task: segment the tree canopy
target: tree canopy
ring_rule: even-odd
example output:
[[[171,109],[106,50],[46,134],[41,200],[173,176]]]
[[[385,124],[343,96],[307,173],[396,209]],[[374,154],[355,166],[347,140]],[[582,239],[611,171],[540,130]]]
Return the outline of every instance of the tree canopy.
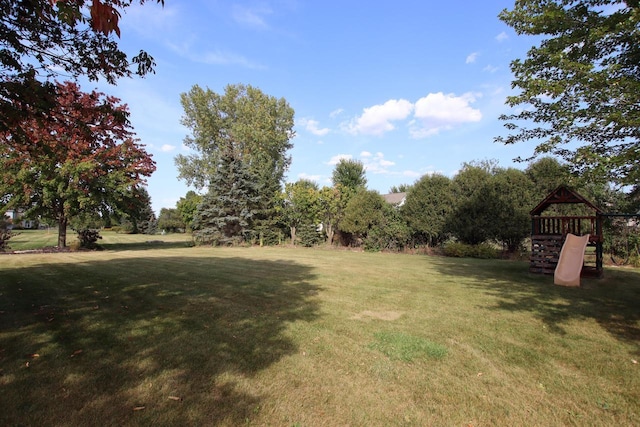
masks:
[[[512,86],[520,92],[507,98],[507,105],[518,108],[517,113],[501,116],[511,134],[495,140],[508,144],[532,140],[538,142],[533,156],[549,153],[560,157],[567,161],[574,171],[590,180],[609,181],[623,185],[638,185],[640,178],[640,99],[640,2],[633,0],[517,0],[513,9],[502,11],[499,18],[521,35],[542,36],[539,45],[531,48],[525,59],[516,59],[510,64],[514,75]]]
[[[56,86],[52,80],[60,76],[75,78],[83,74],[91,80],[105,79],[112,84],[119,78],[136,74],[143,75],[153,70],[154,63],[153,58],[143,51],[131,59],[120,49],[113,35],[120,37],[119,19],[123,11],[134,2],[130,0],[37,0],[24,1],[0,0],[0,132],[21,132],[19,125],[29,115],[43,114],[56,105]],[[164,0],[157,0],[157,3],[164,4]],[[146,0],[138,0],[142,5]],[[130,68],[137,67],[135,71]]]
[[[446,240],[447,236],[445,225],[455,205],[452,193],[452,182],[450,178],[440,174],[425,175],[410,187],[404,204],[401,209],[413,231],[421,242],[434,246],[439,244]]]
[[[285,99],[271,96],[252,86],[239,84],[226,86],[224,94],[218,94],[209,89],[203,89],[196,85],[188,92],[181,95],[181,101],[185,112],[181,122],[192,131],[184,140],[184,144],[193,150],[194,155],[178,155],[175,159],[180,178],[199,189],[208,188],[210,194],[225,194],[230,197],[241,193],[224,193],[231,190],[224,180],[215,178],[221,169],[231,164],[241,166],[242,176],[251,181],[255,187],[257,205],[252,205],[252,223],[250,231],[270,241],[279,235],[277,220],[281,192],[284,175],[291,162],[291,157],[288,151],[292,146],[290,139],[294,137],[294,112]],[[225,185],[218,189],[211,187],[215,185]],[[248,231],[243,224],[243,233]]]
[[[353,190],[366,188],[367,180],[365,174],[365,169],[363,163],[357,160],[347,159],[341,159],[335,166],[332,175],[332,181],[335,187],[339,185],[343,188]]]
[[[179,154],[175,159],[179,172],[179,177],[199,189],[207,188],[219,164],[222,153],[228,153],[243,161],[251,173],[261,180],[276,183],[278,189],[285,173],[291,162],[291,158],[287,151],[293,147],[290,141],[293,137],[294,111],[283,97],[279,99],[263,93],[260,89],[247,85],[227,85],[222,95],[196,85],[188,92],[181,95],[181,102],[184,109],[182,124],[192,131],[184,140],[184,144],[196,153],[187,156]]]
[[[59,224],[58,246],[66,246],[66,226],[69,219],[81,213],[85,214],[128,209],[127,205],[138,192],[134,191],[156,168],[151,157],[136,140],[127,119],[128,108],[116,98],[97,92],[83,93],[75,83],[68,82],[57,86],[56,109],[51,111],[44,117],[29,115],[19,123],[24,132],[19,136],[10,132],[0,132],[0,188],[4,196],[2,202],[10,207],[23,207],[28,215],[39,215],[55,218]]]

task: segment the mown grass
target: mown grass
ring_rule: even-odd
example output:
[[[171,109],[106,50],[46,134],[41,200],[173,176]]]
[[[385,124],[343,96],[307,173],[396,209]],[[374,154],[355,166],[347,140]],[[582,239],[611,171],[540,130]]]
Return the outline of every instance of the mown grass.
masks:
[[[305,249],[267,248],[190,248],[159,244],[144,248],[140,237],[116,237],[121,241],[106,251],[0,256],[0,422],[4,425],[409,425],[640,425],[640,311],[640,273],[633,269],[606,269],[604,279],[589,279],[578,289],[553,286],[551,277],[528,274],[527,263]]]
[[[97,244],[104,249],[119,250],[125,249],[129,250],[138,249],[158,248],[161,244],[164,248],[173,247],[184,247],[190,245],[192,241],[191,234],[173,233],[162,235],[158,234],[154,235],[138,234],[133,235],[129,234],[121,234],[110,231],[101,230],[100,235],[103,239],[98,240]],[[16,230],[14,235],[8,242],[10,251],[16,251],[35,250],[43,248],[49,248],[57,246],[58,233],[57,229],[51,229],[47,230]],[[77,233],[70,229],[67,229],[67,246],[72,247],[77,246]]]

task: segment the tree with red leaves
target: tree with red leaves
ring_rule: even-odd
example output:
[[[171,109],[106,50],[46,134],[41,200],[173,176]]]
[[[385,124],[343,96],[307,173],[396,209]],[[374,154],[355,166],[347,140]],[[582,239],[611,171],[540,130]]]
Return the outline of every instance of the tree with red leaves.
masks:
[[[69,220],[75,216],[117,209],[125,209],[140,186],[155,170],[155,162],[139,143],[131,129],[128,119],[128,107],[118,99],[98,92],[83,93],[75,83],[57,84],[57,107],[45,116],[34,115],[20,123],[23,132],[19,135],[9,132],[0,133],[0,185],[5,200],[0,200],[0,206],[27,208],[27,215],[41,215],[55,219],[59,224],[58,247],[66,247],[66,228]]]

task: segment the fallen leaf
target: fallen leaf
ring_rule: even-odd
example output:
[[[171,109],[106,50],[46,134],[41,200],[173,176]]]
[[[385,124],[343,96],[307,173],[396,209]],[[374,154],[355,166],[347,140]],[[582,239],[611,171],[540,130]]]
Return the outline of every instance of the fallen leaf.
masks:
[[[476,375],[479,377],[483,375],[483,374],[484,373],[480,372]]]
[[[25,364],[25,368],[26,366],[28,368],[30,365],[31,364],[27,361]]]
[[[137,411],[144,410],[145,408],[145,406],[138,406],[136,407],[135,408],[134,406],[133,411]]]
[[[73,357],[82,353],[84,351],[81,349],[74,351],[70,357]]]
[[[634,364],[638,364],[638,361],[634,359],[631,359],[631,362]]]
[[[168,399],[176,401],[180,401],[183,399],[177,396],[169,396]]]
[[[32,358],[36,358],[40,357],[40,355],[36,353],[28,355],[28,357]]]

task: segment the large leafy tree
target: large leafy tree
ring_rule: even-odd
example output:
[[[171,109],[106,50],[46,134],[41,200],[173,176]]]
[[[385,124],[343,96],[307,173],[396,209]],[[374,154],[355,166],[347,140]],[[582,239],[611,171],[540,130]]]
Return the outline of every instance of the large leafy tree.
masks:
[[[247,85],[227,85],[223,94],[218,94],[209,89],[203,89],[196,84],[188,93],[181,94],[181,102],[184,109],[183,124],[192,131],[185,139],[184,144],[193,150],[194,154],[188,155],[178,155],[175,160],[179,171],[179,177],[199,189],[210,188],[214,182],[213,178],[222,164],[221,158],[226,155],[232,155],[235,161],[241,162],[259,191],[260,199],[258,210],[255,214],[255,229],[262,233],[268,232],[267,228],[274,226],[284,175],[291,162],[291,157],[288,151],[293,147],[290,141],[295,134],[293,130],[294,120],[294,112],[284,98],[277,98],[263,93],[260,89]]]
[[[452,191],[452,183],[451,178],[438,174],[424,176],[411,186],[407,194],[406,201],[401,210],[416,238],[421,242],[434,246],[444,242],[448,236],[445,230],[445,226],[454,206]]]
[[[340,230],[362,238],[366,237],[370,230],[384,223],[384,211],[388,204],[377,191],[373,191],[361,190],[351,197],[346,206],[344,216],[339,224]]]
[[[179,211],[177,208],[161,208],[160,214],[158,220],[157,227],[164,232],[177,232],[185,228],[185,224]]]
[[[573,170],[590,180],[609,181],[625,185],[637,185],[640,180],[640,66],[640,2],[636,0],[517,0],[512,10],[504,10],[499,18],[515,29],[518,34],[542,37],[539,45],[530,49],[525,59],[516,59],[510,64],[515,77],[511,85],[520,91],[507,99],[507,104],[518,109],[516,113],[502,117],[512,134],[496,140],[509,144],[532,140],[538,143],[533,156],[549,153],[565,159]]]
[[[143,51],[131,59],[120,49],[114,36],[120,37],[119,19],[123,11],[135,1],[129,0],[0,0],[0,132],[20,133],[26,116],[42,115],[57,105],[56,86],[52,80],[59,76],[74,77],[84,75],[91,80],[102,78],[113,84],[119,78],[136,74],[143,75],[153,70],[154,63],[153,58]],[[157,3],[164,4],[164,0],[157,0]],[[137,1],[142,5],[145,0]]]
[[[59,225],[58,247],[66,246],[66,229],[69,219],[77,215],[125,209],[136,189],[155,169],[155,164],[150,156],[136,140],[127,119],[128,108],[116,98],[97,92],[83,93],[76,84],[68,82],[57,86],[57,108],[43,117],[30,116],[19,123],[24,133],[17,135],[8,131],[0,133],[0,188],[4,197],[3,202],[10,207],[27,207],[27,215],[41,215],[55,218]]]
[[[491,221],[490,236],[502,244],[511,254],[520,249],[525,238],[531,235],[531,225],[530,212],[538,202],[534,197],[534,186],[525,173],[518,168],[497,169],[488,185],[489,189],[486,193],[493,203],[487,204],[490,208],[487,213]]]
[[[344,189],[352,190],[353,191],[366,188],[367,182],[365,171],[363,163],[357,160],[347,159],[341,159],[335,166],[332,175],[332,181],[335,187],[339,185]]]
[[[199,205],[202,201],[202,196],[198,194],[192,190],[189,190],[185,196],[180,198],[176,205],[176,208],[181,217],[183,222],[189,230],[193,230],[193,224],[194,216],[197,211]]]
[[[455,205],[446,222],[445,230],[462,242],[468,244],[481,244],[491,237],[491,223],[492,219],[489,213],[492,203],[489,185],[496,168],[496,162],[479,162],[465,163],[462,168],[452,180],[452,195]]]
[[[296,240],[296,232],[301,227],[312,227],[315,229],[320,221],[320,195],[318,186],[315,182],[305,179],[301,179],[294,183],[288,183],[285,185],[284,198],[284,208],[283,212],[286,223],[290,226],[291,243],[295,246]]]
[[[319,216],[323,226],[323,230],[327,238],[327,245],[332,246],[335,234],[338,229],[340,221],[343,216],[347,201],[345,197],[340,185],[333,187],[323,186],[319,193]]]
[[[157,229],[157,219],[151,205],[151,198],[145,186],[135,186],[131,191],[128,197],[124,198],[120,208],[121,222],[124,221],[131,223],[131,233],[154,234]]]

